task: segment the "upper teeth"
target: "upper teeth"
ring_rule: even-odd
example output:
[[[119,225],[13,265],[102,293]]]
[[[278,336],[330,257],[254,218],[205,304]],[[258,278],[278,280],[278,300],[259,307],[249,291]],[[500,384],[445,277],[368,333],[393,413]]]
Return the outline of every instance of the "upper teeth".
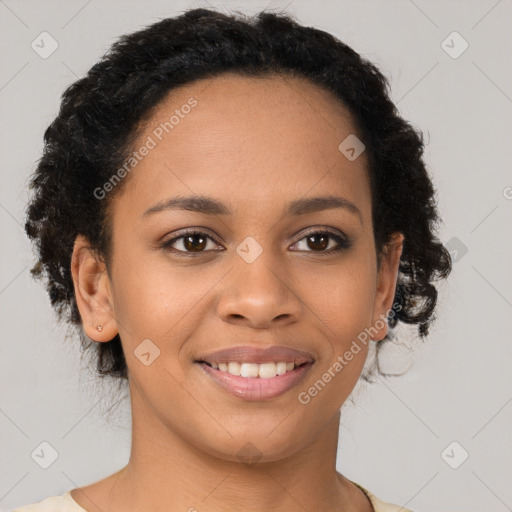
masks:
[[[212,368],[229,373],[236,376],[249,377],[272,378],[278,375],[283,375],[288,371],[292,371],[296,365],[292,362],[269,362],[261,364],[249,363],[227,362],[229,363],[211,363]]]

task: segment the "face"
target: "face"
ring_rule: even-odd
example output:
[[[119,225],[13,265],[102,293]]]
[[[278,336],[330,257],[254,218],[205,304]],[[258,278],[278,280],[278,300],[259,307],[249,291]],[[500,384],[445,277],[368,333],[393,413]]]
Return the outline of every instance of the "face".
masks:
[[[367,354],[367,344],[362,343],[349,360],[344,356],[362,332],[374,325],[373,339],[382,339],[387,331],[378,320],[392,306],[401,246],[401,234],[377,269],[366,155],[349,160],[337,147],[356,130],[349,113],[333,96],[308,82],[289,77],[249,78],[228,74],[209,80],[202,80],[175,90],[158,106],[136,145],[137,160],[112,203],[113,253],[108,275],[77,238],[72,267],[77,298],[87,336],[102,343],[119,332],[127,361],[134,420],[161,428],[212,455],[236,462],[248,442],[266,461],[278,460],[307,446],[336,415],[358,380]],[[97,324],[104,325],[101,333],[94,329]],[[342,370],[334,363],[344,360]],[[205,200],[186,201],[191,196]]]

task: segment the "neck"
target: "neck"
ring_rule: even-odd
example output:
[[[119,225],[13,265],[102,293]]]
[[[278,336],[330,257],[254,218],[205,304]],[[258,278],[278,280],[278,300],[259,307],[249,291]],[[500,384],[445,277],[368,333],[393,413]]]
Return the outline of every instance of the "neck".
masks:
[[[132,443],[130,459],[126,467],[111,477],[101,494],[92,499],[77,497],[76,501],[92,512],[102,503],[107,508],[99,507],[114,512],[118,510],[128,511],[151,510],[155,512],[173,510],[218,512],[227,510],[253,512],[264,510],[289,512],[326,509],[350,511],[364,511],[371,510],[362,492],[336,471],[336,458],[340,415],[339,411],[325,426],[313,442],[299,451],[277,461],[258,463],[235,462],[207,453],[186,441],[184,437],[176,434],[154,416],[140,409],[132,397]]]

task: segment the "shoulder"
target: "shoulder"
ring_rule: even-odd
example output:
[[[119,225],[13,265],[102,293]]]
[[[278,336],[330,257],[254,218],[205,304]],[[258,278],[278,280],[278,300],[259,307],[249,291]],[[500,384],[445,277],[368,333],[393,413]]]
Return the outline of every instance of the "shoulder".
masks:
[[[369,499],[373,506],[375,512],[414,512],[409,509],[405,508],[402,506],[395,505],[390,503],[384,502],[378,498],[365,488],[355,482],[352,482],[357,486],[367,495]]]
[[[40,502],[28,505],[16,509],[12,512],[87,512],[75,502],[71,496],[70,491],[67,491],[64,495],[49,497]]]

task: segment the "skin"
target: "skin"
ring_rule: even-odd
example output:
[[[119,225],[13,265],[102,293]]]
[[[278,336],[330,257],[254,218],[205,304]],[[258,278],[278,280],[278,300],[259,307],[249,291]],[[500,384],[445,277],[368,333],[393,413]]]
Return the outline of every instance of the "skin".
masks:
[[[362,491],[335,470],[341,407],[360,377],[367,353],[367,345],[305,406],[296,397],[313,385],[364,330],[372,325],[392,307],[404,235],[397,233],[377,268],[365,153],[351,162],[337,149],[341,141],[356,131],[348,110],[329,93],[302,79],[275,76],[251,78],[227,74],[174,89],[154,112],[136,146],[142,145],[151,131],[194,96],[198,103],[133,170],[112,203],[113,251],[110,269],[91,251],[84,237],[77,237],[71,262],[76,296],[86,335],[98,343],[107,342],[119,332],[127,361],[132,410],[132,448],[129,463],[120,472],[71,493],[75,501],[90,512],[189,510],[272,511],[336,510],[368,512],[373,508]],[[249,402],[226,393],[193,362],[198,355],[238,345],[260,346],[282,345],[313,353],[315,363],[299,386],[274,399]],[[172,209],[143,217],[145,210],[168,198],[195,194],[213,197],[233,209],[233,215],[208,215]],[[293,216],[283,214],[288,203],[298,198],[337,195],[350,200],[360,210],[360,217],[347,209],[339,208]],[[181,234],[179,230],[196,227],[214,238],[192,259],[161,247],[163,242]],[[352,247],[327,255],[337,244],[333,238],[323,250],[318,241],[308,245],[308,233],[327,227],[352,238]],[[235,250],[250,235],[264,250],[256,260],[248,264]],[[133,352],[147,338],[159,348],[161,355],[146,367]],[[244,464],[236,454],[250,441],[261,457],[257,464]],[[182,238],[172,245],[178,251],[191,251]],[[372,338],[380,340],[387,334],[386,322]]]

